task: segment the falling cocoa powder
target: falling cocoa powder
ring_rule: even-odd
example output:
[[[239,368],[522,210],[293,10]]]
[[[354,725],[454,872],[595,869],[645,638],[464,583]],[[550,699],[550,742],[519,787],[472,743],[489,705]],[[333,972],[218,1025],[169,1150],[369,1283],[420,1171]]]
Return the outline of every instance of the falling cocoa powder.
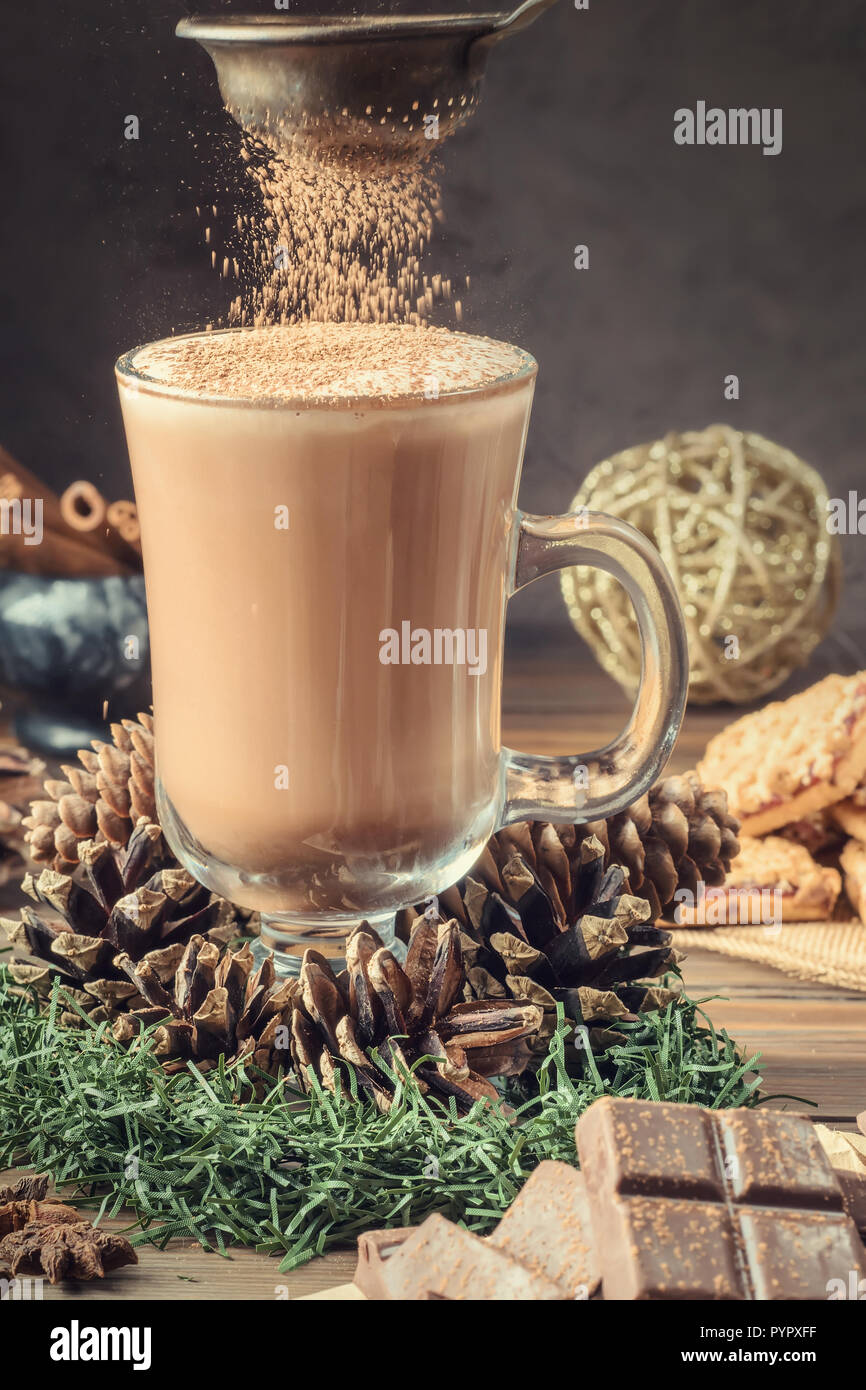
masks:
[[[309,321],[420,324],[428,321],[436,300],[451,298],[451,282],[424,274],[421,261],[441,212],[435,167],[428,161],[377,161],[345,154],[324,156],[322,151],[245,134],[242,155],[260,196],[261,208],[240,218],[248,280],[230,308],[229,322],[234,325],[290,324]]]
[[[243,129],[241,133],[240,154],[252,183],[250,206],[236,216],[231,247],[216,250],[212,225],[204,231],[213,267],[240,286],[227,314],[228,326],[262,326],[317,322],[427,325],[437,303],[449,304],[458,323],[463,315],[449,278],[424,270],[423,261],[437,222],[442,221],[435,142],[422,142],[406,147],[333,144],[320,138],[322,132],[288,136],[277,131]]]

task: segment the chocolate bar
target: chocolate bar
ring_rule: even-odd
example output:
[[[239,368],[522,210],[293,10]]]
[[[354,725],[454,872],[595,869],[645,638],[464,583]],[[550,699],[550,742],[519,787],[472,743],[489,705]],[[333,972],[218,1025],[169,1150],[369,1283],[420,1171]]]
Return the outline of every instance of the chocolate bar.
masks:
[[[388,1299],[408,1301],[429,1299],[543,1301],[562,1300],[565,1296],[562,1288],[544,1275],[531,1270],[490,1243],[437,1215],[432,1215],[385,1258],[381,1266]]]
[[[564,1297],[574,1299],[589,1298],[598,1288],[600,1281],[599,1267],[592,1244],[589,1208],[584,1177],[577,1169],[565,1163],[554,1161],[542,1161],[534,1171],[489,1238],[491,1243],[535,1272],[544,1275],[561,1286]]]
[[[828,1280],[866,1275],[866,1260],[856,1227],[844,1208],[841,1187],[810,1123],[793,1115],[745,1109],[714,1112],[691,1106],[605,1097],[594,1103],[577,1123],[576,1137],[590,1205],[594,1241],[601,1269],[605,1299],[666,1299],[799,1300],[827,1298]]]

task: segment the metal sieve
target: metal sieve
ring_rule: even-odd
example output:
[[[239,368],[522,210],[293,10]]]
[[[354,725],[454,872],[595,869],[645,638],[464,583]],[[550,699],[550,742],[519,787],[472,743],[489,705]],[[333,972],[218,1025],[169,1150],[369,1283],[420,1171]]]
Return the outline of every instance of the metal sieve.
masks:
[[[416,16],[324,18],[309,16],[188,17],[177,23],[177,36],[198,40],[213,59],[224,104],[243,128],[338,148],[359,148],[391,158],[403,151],[417,153],[431,142],[448,136],[469,118],[476,107],[489,51],[500,39],[525,27],[555,0],[527,0],[511,13]]]

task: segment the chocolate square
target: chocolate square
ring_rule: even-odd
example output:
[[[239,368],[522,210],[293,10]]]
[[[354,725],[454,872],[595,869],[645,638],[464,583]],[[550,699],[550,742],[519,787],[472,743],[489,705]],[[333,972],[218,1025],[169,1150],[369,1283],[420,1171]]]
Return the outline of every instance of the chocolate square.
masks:
[[[599,1256],[602,1267],[605,1300],[676,1299],[730,1300],[741,1298],[737,1248],[726,1211],[721,1204],[656,1197],[650,1198],[626,1198],[608,1203],[599,1240]],[[610,1249],[628,1252],[628,1258],[611,1261],[605,1256]]]
[[[595,1165],[601,1162],[615,1191],[622,1194],[671,1195],[674,1187],[677,1195],[696,1199],[723,1200],[725,1180],[719,1170],[712,1129],[707,1112],[692,1106],[673,1107],[651,1102],[626,1101],[621,1104],[607,1098],[595,1103],[587,1113],[587,1117],[596,1113],[599,1106],[610,1106],[608,1124],[594,1127],[581,1120],[577,1126],[582,1169],[587,1149],[586,1170],[588,1182]],[[659,1112],[677,1110],[676,1123],[670,1123],[671,1116]]]
[[[787,1211],[760,1207],[753,1210],[743,1208],[737,1214],[742,1241],[749,1265],[755,1298],[763,1300],[813,1299],[828,1296],[831,1281],[840,1280],[848,1287],[850,1271],[863,1272],[863,1250],[857,1231],[848,1215],[819,1212]]]
[[[737,1109],[716,1114],[716,1123],[722,1146],[726,1172],[733,1198],[737,1202],[791,1206],[803,1209],[843,1210],[843,1204],[840,1186],[811,1123],[797,1116],[768,1111]]]

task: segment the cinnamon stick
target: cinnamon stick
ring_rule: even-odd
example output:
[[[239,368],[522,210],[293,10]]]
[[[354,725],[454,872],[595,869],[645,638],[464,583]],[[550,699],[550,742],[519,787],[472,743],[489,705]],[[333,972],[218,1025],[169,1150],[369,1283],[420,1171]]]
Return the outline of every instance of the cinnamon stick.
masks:
[[[23,573],[75,578],[129,575],[135,572],[132,566],[125,565],[108,552],[86,545],[45,528],[42,541],[37,545],[27,545],[23,536],[15,534],[0,535],[0,570],[15,570]]]
[[[73,539],[93,550],[105,551],[98,536],[71,532],[64,519],[59,496],[19,462],[0,445],[0,477],[2,481],[0,496],[36,499],[42,499],[43,526],[46,531],[50,530],[62,536]]]
[[[92,483],[82,479],[74,482],[67,487],[60,499],[60,509],[65,524],[75,531],[88,533],[100,527],[105,519],[107,509],[105,499]]]
[[[11,532],[8,509],[6,517],[0,517],[0,569],[18,569],[26,573],[75,577],[121,575],[137,572],[139,568],[135,555],[127,547],[122,555],[115,555],[97,533],[76,530],[67,525],[62,512],[60,497],[0,446],[0,499],[24,503],[29,500],[33,511],[38,500],[41,504],[42,540],[38,545],[24,545],[24,536],[17,534],[3,534],[4,529]]]
[[[61,511],[68,525],[78,535],[98,535],[105,551],[115,556],[120,563],[131,569],[137,568],[135,549],[124,537],[119,529],[110,522],[109,513],[120,504],[109,506],[99,490],[89,481],[81,479],[70,484],[64,492],[60,500]],[[133,504],[128,503],[123,505],[135,511]]]
[[[139,556],[141,552],[140,538],[141,530],[136,507],[134,503],[125,500],[121,500],[110,504],[107,510],[106,518],[109,526],[117,531],[124,541],[134,549]]]

